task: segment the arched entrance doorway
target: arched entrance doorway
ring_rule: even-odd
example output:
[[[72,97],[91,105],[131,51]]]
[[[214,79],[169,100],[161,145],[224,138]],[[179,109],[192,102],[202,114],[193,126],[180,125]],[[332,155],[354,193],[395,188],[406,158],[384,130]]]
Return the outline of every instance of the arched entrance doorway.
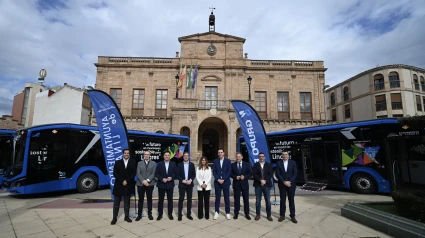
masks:
[[[224,149],[225,155],[227,158],[228,154],[228,132],[226,124],[222,120],[218,118],[206,118],[200,125],[198,131],[198,148],[202,149],[201,155],[206,156],[210,163],[218,156],[217,152],[220,148]]]

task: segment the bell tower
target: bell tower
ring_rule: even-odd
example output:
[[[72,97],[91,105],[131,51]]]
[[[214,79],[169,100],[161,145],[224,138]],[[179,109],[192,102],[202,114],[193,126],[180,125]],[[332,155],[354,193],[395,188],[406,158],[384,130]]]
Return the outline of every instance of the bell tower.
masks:
[[[215,9],[214,7],[210,7],[211,11],[211,13],[209,17],[209,31],[211,32],[215,32],[215,15],[213,14],[213,10]]]

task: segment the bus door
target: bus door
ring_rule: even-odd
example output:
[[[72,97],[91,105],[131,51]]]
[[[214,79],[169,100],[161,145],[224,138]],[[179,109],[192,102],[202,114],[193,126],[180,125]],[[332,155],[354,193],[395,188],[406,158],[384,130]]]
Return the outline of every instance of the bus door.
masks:
[[[297,177],[297,182],[302,183],[306,182],[306,178],[305,161],[303,154],[303,149],[301,144],[295,144],[297,145],[292,145],[290,151],[291,149],[290,159],[294,160],[296,162],[298,174]]]
[[[326,176],[329,184],[342,184],[341,158],[340,142],[325,142],[325,156]]]

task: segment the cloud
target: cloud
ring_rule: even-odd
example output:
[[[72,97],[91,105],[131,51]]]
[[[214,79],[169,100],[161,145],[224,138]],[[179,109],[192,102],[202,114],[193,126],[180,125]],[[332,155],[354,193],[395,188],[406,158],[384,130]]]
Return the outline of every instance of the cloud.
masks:
[[[15,93],[22,90],[25,82],[36,82],[39,70],[44,68],[49,72],[45,82],[52,86],[65,83],[78,87],[94,85],[96,74],[95,64],[98,56],[171,57],[181,49],[177,37],[208,31],[207,24],[211,3],[207,1],[167,1],[163,0],[149,1],[128,0],[122,1],[79,0],[75,1],[57,0],[24,1],[2,0],[0,4],[0,31],[2,35],[0,46],[0,83],[8,87],[2,96],[10,100],[1,100],[8,104]],[[353,0],[341,1],[256,1],[236,0],[228,1],[214,1],[216,20],[216,31],[245,38],[244,52],[248,52],[251,59],[274,60],[323,60],[328,70],[326,74],[326,84],[334,85],[376,65],[395,64],[405,64],[425,68],[425,32],[423,28],[425,21],[425,4],[420,0],[378,1],[357,1]],[[7,106],[3,108],[0,113],[11,114]]]

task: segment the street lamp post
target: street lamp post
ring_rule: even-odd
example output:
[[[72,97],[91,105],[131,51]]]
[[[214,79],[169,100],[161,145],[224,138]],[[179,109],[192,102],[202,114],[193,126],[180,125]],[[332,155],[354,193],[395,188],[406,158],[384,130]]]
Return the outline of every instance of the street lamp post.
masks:
[[[178,88],[179,76],[178,73],[175,77],[176,81],[176,98],[178,98]]]
[[[326,102],[326,95],[325,93],[327,88],[331,87],[328,85],[323,84],[323,90],[324,104],[324,108],[325,120],[325,124],[327,124],[327,117]]]
[[[249,100],[251,100],[251,83],[252,79],[250,75],[247,79],[249,87]]]

